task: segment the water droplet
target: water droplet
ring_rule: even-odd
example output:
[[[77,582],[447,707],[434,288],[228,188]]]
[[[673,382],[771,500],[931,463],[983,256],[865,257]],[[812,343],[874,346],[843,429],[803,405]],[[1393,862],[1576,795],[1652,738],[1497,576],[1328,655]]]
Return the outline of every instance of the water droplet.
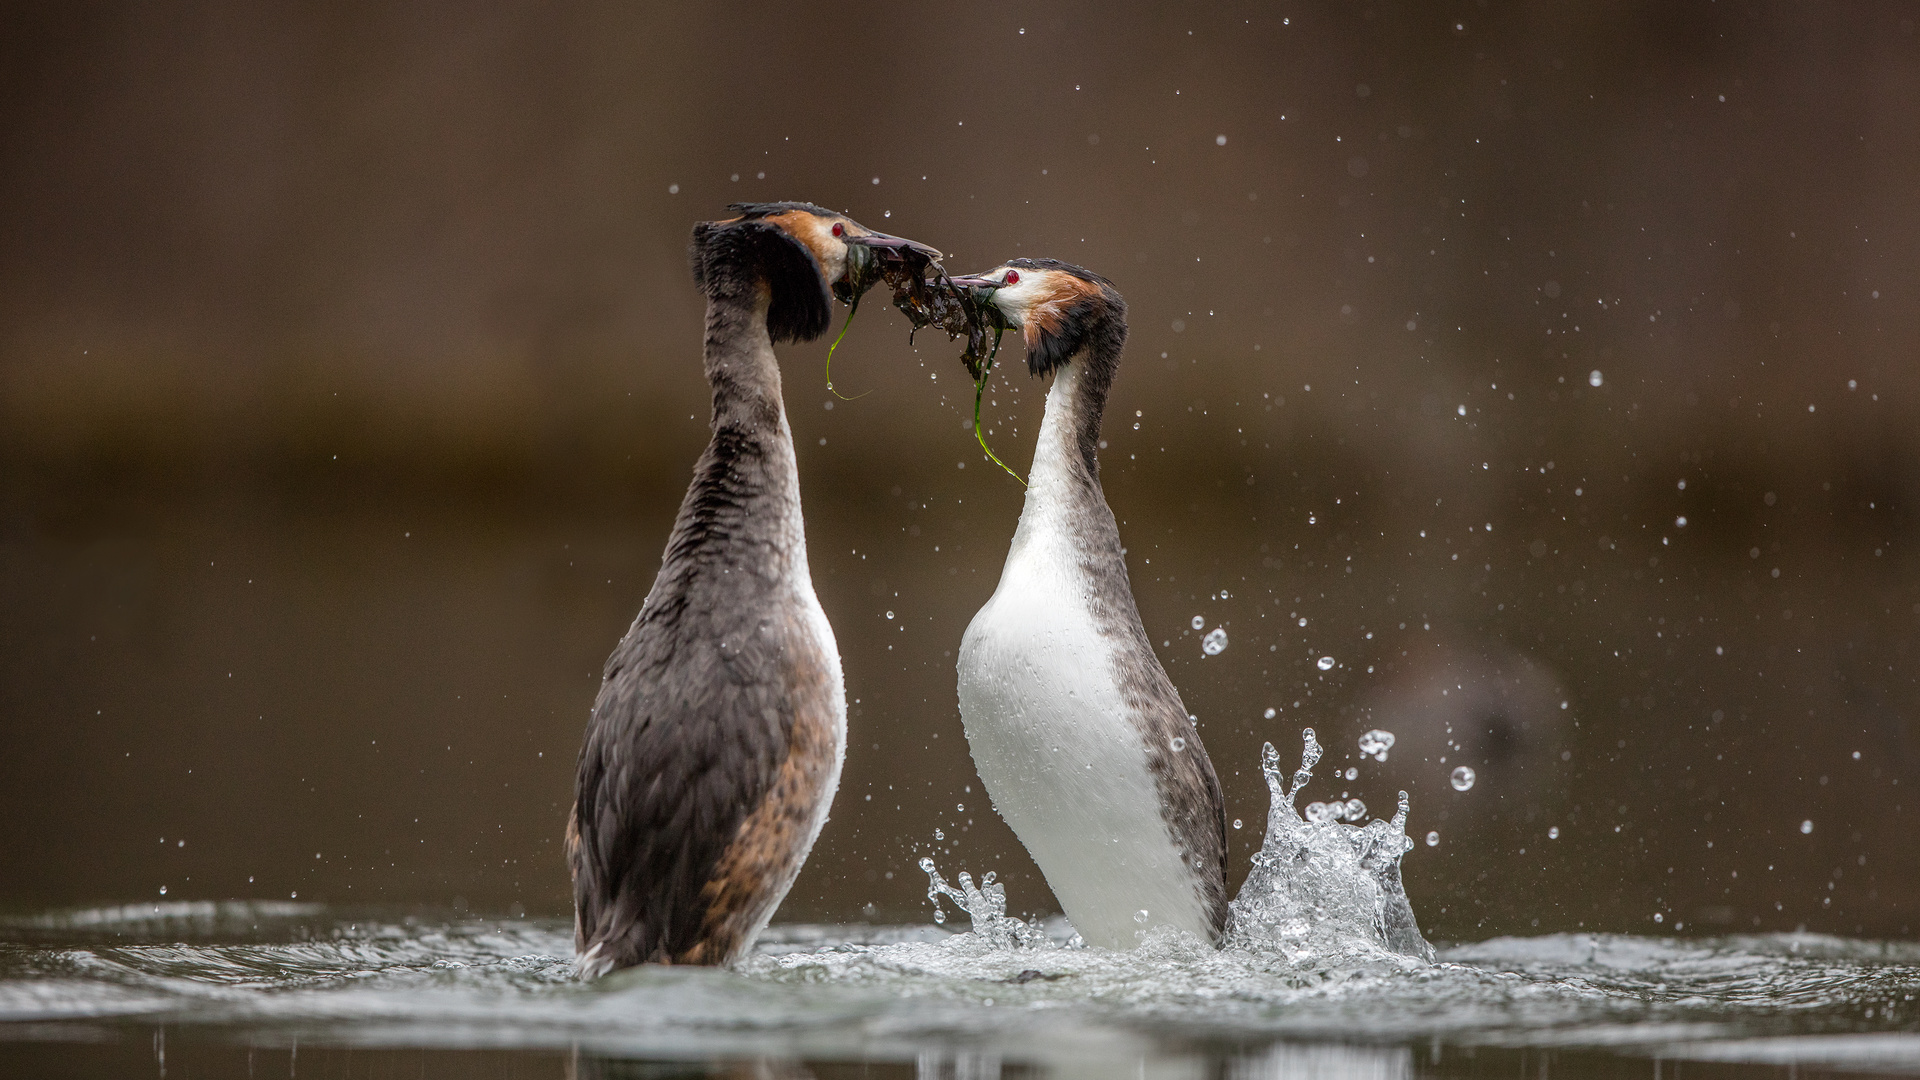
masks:
[[[1265,710],[1263,715],[1265,719],[1273,719],[1277,714],[1276,708],[1269,707]]]
[[[1319,670],[1326,671],[1330,670],[1335,666],[1336,660],[1330,656],[1324,655],[1316,662]]]
[[[965,811],[964,804],[956,803],[956,811],[964,813]]]
[[[1198,630],[1203,628],[1205,624],[1204,616],[1196,615],[1191,620],[1191,625],[1192,629]]]
[[[1372,729],[1358,739],[1358,746],[1362,753],[1382,762],[1386,761],[1390,750],[1395,742],[1395,736],[1392,732],[1381,729]]]
[[[1589,385],[1596,388],[1602,386],[1604,380],[1602,372],[1598,369],[1593,369],[1588,376]]]
[[[1183,737],[1176,736],[1170,740],[1169,747],[1175,752],[1182,752],[1186,748],[1187,742]]]
[[[892,620],[895,618],[895,614],[892,610],[885,611],[885,616],[888,620]]]
[[[1304,628],[1308,625],[1308,620],[1304,617],[1299,617],[1297,626]]]
[[[1346,801],[1345,806],[1345,818],[1349,821],[1359,821],[1365,818],[1367,812],[1367,808],[1363,801],[1357,798],[1353,798]]]
[[[1344,774],[1345,778],[1351,781],[1357,779],[1358,772],[1357,768],[1349,767]]]
[[[1813,823],[1809,820],[1803,820],[1800,826],[1800,832],[1803,834],[1810,834],[1813,830]]]
[[[1227,632],[1222,628],[1217,627],[1205,635],[1202,641],[1203,654],[1207,656],[1217,655],[1225,650],[1228,644]]]
[[[1149,919],[1149,911],[1146,909],[1140,909],[1134,913],[1133,918],[1136,923],[1144,924]]]
[[[936,828],[933,835],[936,840],[944,840],[944,833],[941,829]]]
[[[1344,815],[1344,806],[1338,803],[1330,805],[1324,802],[1316,801],[1308,804],[1303,815],[1307,821],[1315,824],[1337,821]]]
[[[1426,836],[1425,840],[1429,847],[1434,847],[1438,845],[1440,837],[1437,831],[1430,831]]]
[[[1242,819],[1237,819],[1237,818],[1232,821],[1232,827],[1237,830],[1243,828],[1243,823]]]
[[[159,894],[163,896],[167,894],[168,890],[167,886],[161,886],[159,889]]]
[[[1548,829],[1548,835],[1549,839],[1557,839],[1559,835],[1560,831],[1557,826],[1553,826]]]
[[[1454,768],[1449,781],[1455,790],[1464,792],[1472,788],[1476,781],[1476,773],[1472,768],[1464,765]]]

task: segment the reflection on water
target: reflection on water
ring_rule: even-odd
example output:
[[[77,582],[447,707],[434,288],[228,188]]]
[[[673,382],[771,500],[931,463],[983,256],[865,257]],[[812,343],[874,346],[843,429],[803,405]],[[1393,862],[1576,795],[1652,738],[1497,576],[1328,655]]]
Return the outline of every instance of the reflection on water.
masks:
[[[1503,938],[1442,951],[1437,963],[1300,965],[1277,954],[1213,949],[1159,930],[1134,951],[1018,946],[932,927],[775,927],[738,970],[641,968],[588,985],[572,978],[570,927],[556,920],[446,918],[244,904],[168,903],[45,915],[7,923],[0,958],[0,1068],[12,1074],[53,1063],[82,1075],[155,1075],[164,1054],[169,1075],[289,1075],[383,1075],[400,1060],[439,1075],[498,1061],[501,1075],[627,1075],[625,1062],[744,1062],[742,1075],[787,1075],[766,1062],[809,1062],[792,1075],[833,1075],[855,1063],[879,1076],[1103,1075],[1358,1076],[1449,1075],[1466,1062],[1510,1072],[1523,1052],[1564,1074],[1608,1073],[1615,1056],[1920,1071],[1920,946],[1803,934],[1692,940],[1592,935]]]

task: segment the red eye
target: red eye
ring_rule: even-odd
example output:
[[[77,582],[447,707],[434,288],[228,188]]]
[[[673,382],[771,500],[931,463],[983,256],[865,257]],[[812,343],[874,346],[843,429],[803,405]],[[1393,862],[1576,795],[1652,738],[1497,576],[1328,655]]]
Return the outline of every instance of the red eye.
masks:
[[[1020,280],[1020,276],[1017,271],[1009,270],[1003,280],[1003,284],[1008,285],[1017,284]]]
[[[835,222],[832,227],[831,231],[833,236],[840,237],[844,235],[845,229],[844,224]]]

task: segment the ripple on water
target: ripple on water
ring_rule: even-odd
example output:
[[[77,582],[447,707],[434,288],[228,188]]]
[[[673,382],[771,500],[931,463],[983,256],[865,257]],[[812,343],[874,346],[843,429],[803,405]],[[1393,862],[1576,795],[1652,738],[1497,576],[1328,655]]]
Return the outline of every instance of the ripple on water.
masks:
[[[126,943],[111,933],[53,944],[18,941],[0,947],[0,1021],[198,1023],[256,1043],[289,1037],[349,1044],[564,1047],[583,1041],[667,1054],[789,1046],[800,1036],[819,1054],[905,1052],[930,1040],[971,1039],[1038,1056],[1147,1028],[1173,1037],[1435,1039],[1471,1044],[1669,1048],[1683,1044],[1703,1059],[1723,1042],[1915,1030],[1920,983],[1920,946],[1791,934],[1694,940],[1582,934],[1498,939],[1444,950],[1431,965],[1378,948],[1307,962],[1275,950],[1213,948],[1165,927],[1152,930],[1132,952],[1076,947],[1058,919],[1023,940],[930,927],[776,927],[735,970],[640,968],[588,985],[571,978],[571,927],[559,920],[370,920],[317,913],[282,924],[285,940]]]
[[[1082,946],[1065,921],[1011,918],[1004,888],[991,874],[949,885],[928,860],[931,900],[955,904],[973,923],[964,934],[933,926],[774,926],[734,970],[643,967],[584,984],[573,978],[571,925],[561,920],[453,918],[255,902],[135,904],[0,921],[0,1022],[29,1022],[77,1041],[112,1023],[191,1027],[249,1045],[312,1044],[553,1049],[585,1045],[616,1053],[680,1058],[765,1053],[835,1058],[912,1057],[930,1046],[985,1045],[1004,1057],[1045,1062],[1157,1052],[1154,1047],[1216,1038],[1245,1046],[1278,1039],[1547,1048],[1591,1047],[1712,1060],[1875,1062],[1913,1049],[1920,1020],[1920,944],[1862,941],[1805,934],[1686,939],[1584,934],[1494,939],[1435,952],[1421,936],[1399,882],[1400,859],[1409,848],[1404,792],[1394,818],[1358,824],[1301,818],[1294,806],[1320,754],[1310,729],[1290,785],[1270,744],[1262,758],[1272,797],[1265,843],[1233,909],[1222,949],[1166,927],[1143,930],[1140,945],[1124,953]]]

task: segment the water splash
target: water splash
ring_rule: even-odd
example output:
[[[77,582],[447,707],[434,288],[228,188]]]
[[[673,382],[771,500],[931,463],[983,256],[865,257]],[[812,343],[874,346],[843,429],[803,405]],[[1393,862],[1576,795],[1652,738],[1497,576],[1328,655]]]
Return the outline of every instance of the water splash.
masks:
[[[1278,752],[1271,743],[1263,744],[1262,765],[1270,793],[1268,826],[1262,850],[1253,857],[1253,869],[1230,908],[1227,944],[1251,950],[1277,950],[1294,962],[1380,950],[1430,961],[1435,953],[1422,936],[1401,883],[1400,860],[1414,844],[1404,831],[1410,803],[1404,790],[1399,793],[1396,813],[1391,820],[1374,819],[1363,826],[1348,825],[1323,810],[1320,820],[1308,820],[1295,812],[1296,801],[1323,753],[1311,727],[1304,730],[1302,761],[1289,786],[1280,766]]]
[[[1405,829],[1410,804],[1406,792],[1399,792],[1396,814],[1389,820],[1364,821],[1368,809],[1359,798],[1309,804],[1304,818],[1295,811],[1296,801],[1323,753],[1312,728],[1303,729],[1302,763],[1287,785],[1271,742],[1263,746],[1262,765],[1271,795],[1268,823],[1262,850],[1253,857],[1253,869],[1231,907],[1221,950],[1266,966],[1276,959],[1291,969],[1327,970],[1402,958],[1431,961],[1435,953],[1420,932],[1401,883],[1400,860],[1414,846]],[[989,872],[977,888],[968,872],[958,874],[958,889],[946,882],[929,857],[918,862],[928,876],[935,923],[947,921],[941,900],[949,900],[973,920],[973,940],[987,948],[1036,948],[1051,943],[1041,927],[1006,915],[1006,891]],[[1149,932],[1146,944],[1173,945]],[[1204,949],[1204,943],[1187,937],[1190,946]]]
[[[1203,654],[1207,656],[1217,655],[1225,650],[1228,644],[1228,637],[1224,628],[1217,627],[1205,635],[1202,640],[1202,646]]]
[[[1373,757],[1376,761],[1385,762],[1396,740],[1394,733],[1381,729],[1373,729],[1362,735],[1358,741],[1358,747],[1363,754]]]
[[[953,902],[972,921],[972,934],[995,948],[1032,948],[1048,943],[1044,931],[1016,917],[1006,915],[1006,895],[1004,885],[997,882],[995,872],[986,872],[977,888],[970,873],[963,871],[958,874],[958,889],[945,880],[930,857],[922,857],[917,865],[929,876],[928,900],[933,904],[935,923],[945,923],[946,915],[940,904],[943,897]]]
[[[1364,802],[1356,798],[1343,801],[1317,802],[1309,803],[1304,812],[1305,819],[1311,823],[1347,821],[1360,822],[1365,820],[1367,812]]]
[[[1477,778],[1475,770],[1467,766],[1459,766],[1454,769],[1450,777],[1451,786],[1456,790],[1463,792],[1471,789],[1474,785]]]
[[[370,912],[198,902],[0,918],[0,1028],[15,1040],[0,1048],[0,1062],[86,1061],[74,1074],[108,1074],[84,1048],[111,1039],[124,1052],[167,1037],[170,1075],[242,1075],[252,1055],[307,1076],[348,1055],[363,1073],[467,1075],[477,1058],[431,1058],[453,1047],[485,1050],[496,1072],[551,1073],[557,1057],[580,1055],[582,1076],[684,1075],[684,1060],[650,1069],[657,1056],[746,1062],[749,1075],[802,1075],[771,1063],[803,1050],[835,1070],[885,1051],[922,1062],[920,1075],[1136,1075],[1144,1058],[1168,1076],[1523,1074],[1516,1060],[1494,1070],[1492,1047],[1532,1047],[1552,1054],[1637,1052],[1642,1064],[1575,1071],[1650,1075],[1650,1054],[1725,1062],[1800,1062],[1801,1073],[1907,1071],[1920,1045],[1906,1003],[1920,991],[1920,944],[1789,934],[1684,939],[1582,934],[1500,939],[1449,949],[1438,966],[1373,964],[1304,971],[1253,953],[1152,936],[1131,953],[1092,948],[999,949],[928,926],[772,926],[733,971],[648,965],[586,986],[573,979],[571,920],[447,918],[415,910]],[[1387,1058],[1354,1062],[1297,1049],[1350,1044],[1358,1031]],[[1414,1068],[1411,1049],[1438,1044],[1455,1065]],[[1193,1047],[1253,1047],[1254,1058],[1198,1058]],[[986,1067],[954,1069],[954,1046],[969,1048]],[[619,1060],[597,1063],[592,1047],[609,1047]],[[199,1065],[218,1049],[225,1068]]]

